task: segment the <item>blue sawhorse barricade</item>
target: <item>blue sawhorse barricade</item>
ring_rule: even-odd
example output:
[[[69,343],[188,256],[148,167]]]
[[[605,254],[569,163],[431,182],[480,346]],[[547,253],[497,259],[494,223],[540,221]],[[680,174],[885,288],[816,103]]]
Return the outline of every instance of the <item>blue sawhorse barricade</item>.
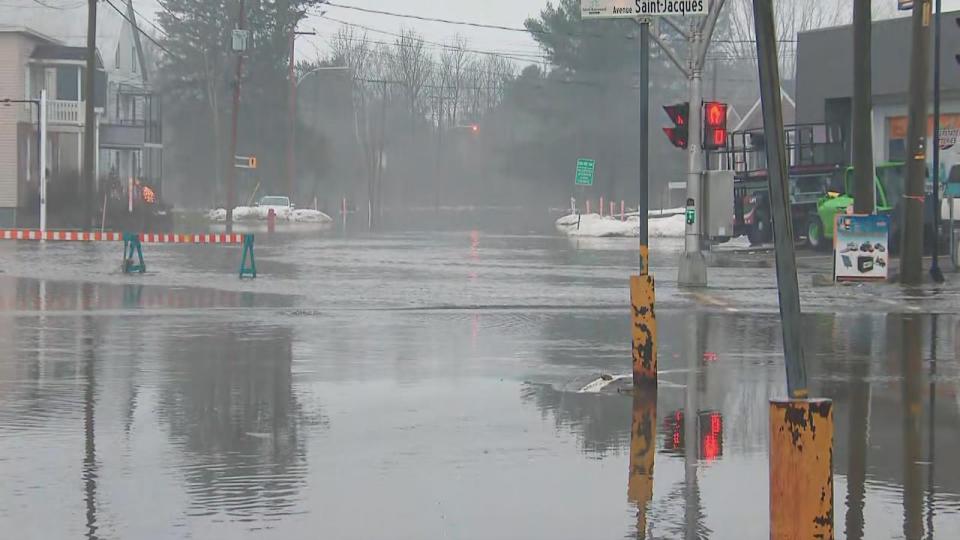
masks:
[[[255,236],[251,234],[146,234],[105,232],[16,230],[0,230],[0,240],[27,241],[84,242],[123,242],[123,258],[121,268],[124,274],[138,273],[143,274],[147,271],[143,253],[143,243],[155,244],[236,245],[242,245],[242,256],[239,272],[240,279],[254,278],[258,276],[254,252]]]
[[[242,243],[242,257],[238,276],[242,279],[249,278],[256,279],[257,271],[254,250],[255,236],[251,234],[237,235],[169,235],[125,233],[123,237],[124,245],[124,256],[122,268],[124,274],[139,273],[143,274],[147,271],[143,256],[142,243],[209,244],[231,244]]]

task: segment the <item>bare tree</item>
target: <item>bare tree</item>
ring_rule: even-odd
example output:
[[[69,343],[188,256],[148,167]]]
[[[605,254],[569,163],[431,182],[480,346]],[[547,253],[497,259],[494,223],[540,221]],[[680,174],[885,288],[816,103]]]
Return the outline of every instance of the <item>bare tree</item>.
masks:
[[[778,41],[778,52],[781,72],[785,78],[793,78],[796,67],[796,40],[799,33],[810,30],[849,23],[852,16],[852,7],[851,0],[776,0],[774,6]],[[756,50],[752,0],[728,0],[726,4],[726,24],[721,25],[715,45],[719,51],[726,52],[728,56],[735,58],[755,58]]]
[[[399,82],[408,104],[412,131],[416,120],[423,111],[424,89],[432,74],[434,66],[431,56],[421,35],[412,29],[402,29],[399,36],[395,42],[392,53],[392,69],[395,79]]]
[[[463,36],[457,35],[442,54],[440,60],[440,75],[439,80],[446,102],[446,118],[449,125],[457,125],[462,100],[467,82],[467,72],[474,68],[475,60],[467,51],[467,41]]]

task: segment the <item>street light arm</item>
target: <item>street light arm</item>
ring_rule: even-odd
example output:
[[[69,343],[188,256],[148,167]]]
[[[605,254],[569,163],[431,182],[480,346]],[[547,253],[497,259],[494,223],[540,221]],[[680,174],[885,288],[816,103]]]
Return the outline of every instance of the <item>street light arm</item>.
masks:
[[[690,72],[680,60],[677,54],[655,33],[650,33],[651,37],[653,40],[685,77],[689,78]]]
[[[681,26],[668,17],[662,17],[659,19],[672,28],[685,40],[689,41],[690,37],[689,33],[682,29]]]
[[[696,54],[697,62],[696,67],[701,68],[704,66],[706,57],[719,16],[725,4],[725,0],[718,0],[712,4],[711,11],[704,21],[701,27],[701,36],[700,49]]]
[[[321,71],[350,71],[351,68],[343,66],[334,66],[332,67],[316,67],[302,74],[298,79],[296,83],[298,87],[307,77]]]

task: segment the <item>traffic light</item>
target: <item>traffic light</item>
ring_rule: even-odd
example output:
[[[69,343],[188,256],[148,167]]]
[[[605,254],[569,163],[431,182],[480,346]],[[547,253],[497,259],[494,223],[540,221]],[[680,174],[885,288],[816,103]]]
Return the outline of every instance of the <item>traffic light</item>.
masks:
[[[727,120],[728,104],[717,102],[706,102],[704,105],[704,131],[703,148],[707,150],[714,150],[726,148],[728,135],[727,126]]]
[[[664,109],[674,124],[674,127],[667,127],[663,128],[671,142],[675,147],[684,149],[688,148],[689,132],[688,124],[689,120],[689,103],[684,103],[665,106]]]

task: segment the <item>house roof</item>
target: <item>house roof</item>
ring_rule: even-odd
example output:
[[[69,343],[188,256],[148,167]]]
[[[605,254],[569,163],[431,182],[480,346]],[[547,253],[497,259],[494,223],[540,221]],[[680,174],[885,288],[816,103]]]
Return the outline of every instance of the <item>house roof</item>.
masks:
[[[61,44],[61,42],[47,35],[26,26],[20,26],[0,25],[0,34],[12,33],[25,35],[50,44]]]
[[[56,44],[42,44],[35,48],[30,58],[40,60],[57,60],[86,61],[87,49],[84,47],[74,47]],[[103,69],[103,63],[98,50],[97,55],[97,67]]]

